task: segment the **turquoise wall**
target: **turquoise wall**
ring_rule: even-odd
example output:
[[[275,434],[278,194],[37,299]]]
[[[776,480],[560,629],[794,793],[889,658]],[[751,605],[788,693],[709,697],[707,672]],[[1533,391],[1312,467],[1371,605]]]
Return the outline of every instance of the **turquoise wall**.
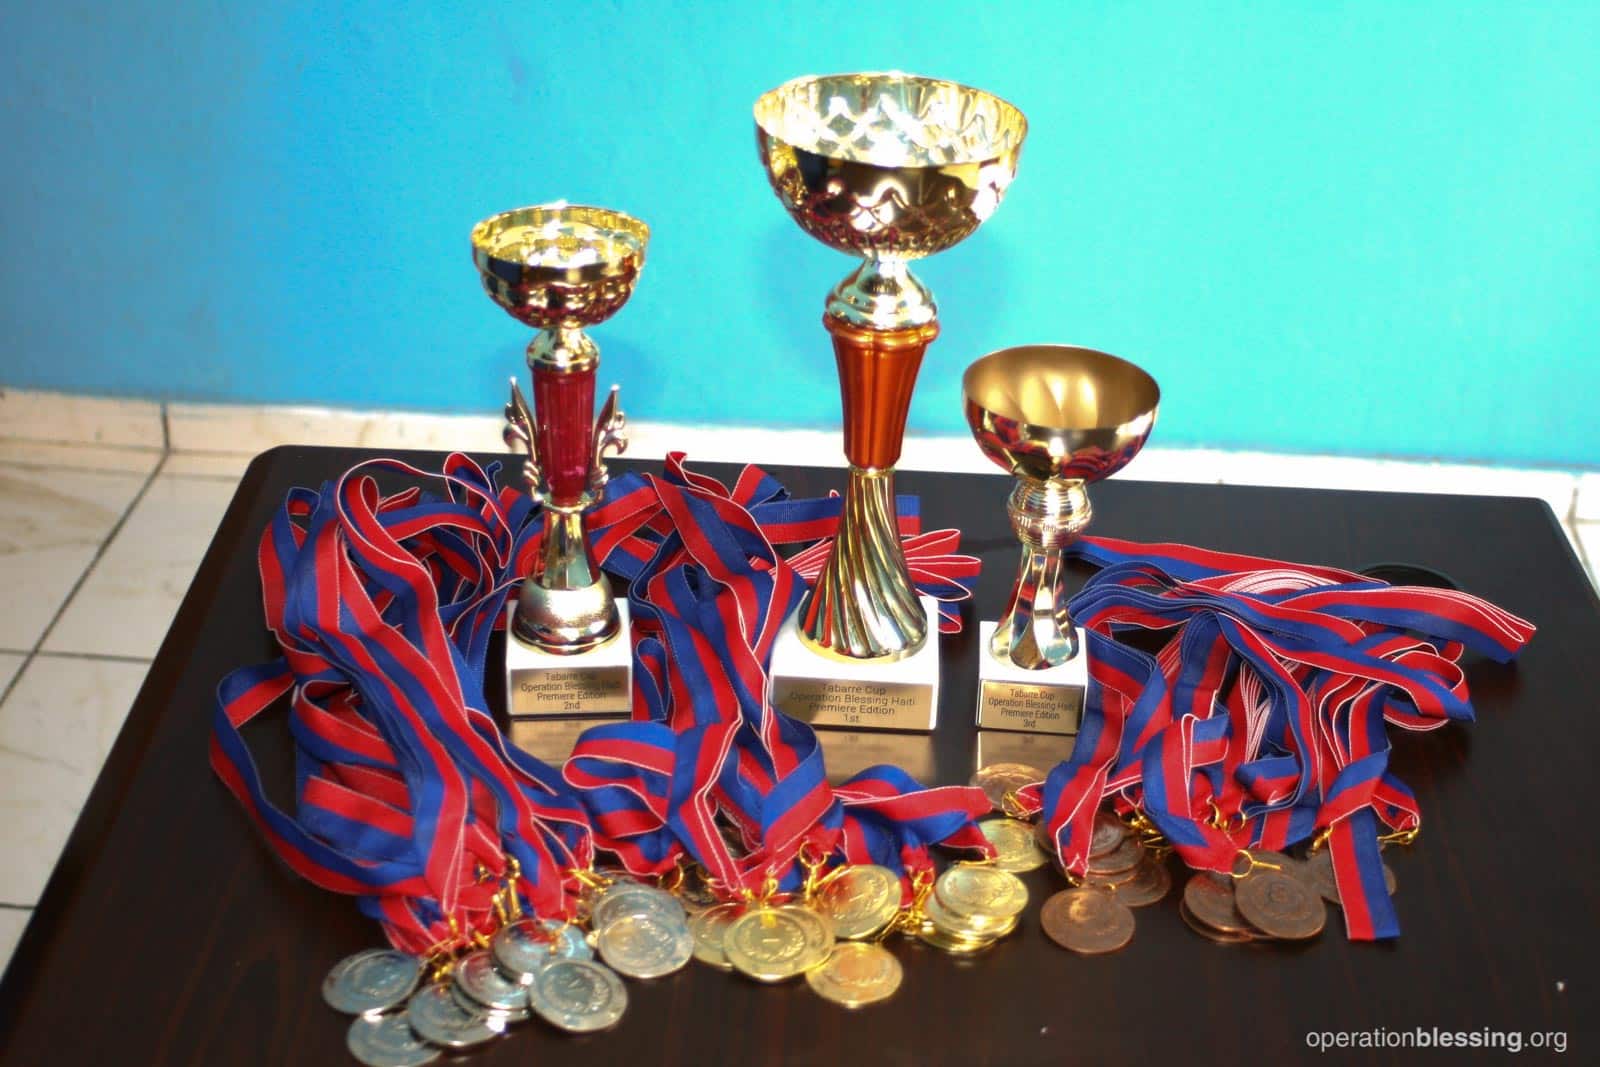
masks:
[[[838,420],[834,367],[818,319],[826,290],[851,264],[799,232],[770,193],[756,160],[749,105],[761,91],[801,72],[896,67],[981,85],[1018,103],[1033,124],[1017,181],[1001,211],[970,241],[919,271],[940,299],[945,330],[926,362],[911,419],[916,430],[959,432],[959,370],[987,349],[1031,340],[1092,344],[1143,362],[1165,389],[1158,442],[1600,465],[1594,410],[1600,362],[1600,4],[1388,2],[1236,4],[821,2],[785,7],[735,2],[599,4],[390,2],[202,4],[11,4],[3,26],[0,194],[0,383],[16,386],[173,398],[495,412],[528,335],[480,292],[466,237],[475,219],[507,207],[561,197],[623,208],[653,224],[651,258],[633,303],[594,334],[633,418],[826,426]]]

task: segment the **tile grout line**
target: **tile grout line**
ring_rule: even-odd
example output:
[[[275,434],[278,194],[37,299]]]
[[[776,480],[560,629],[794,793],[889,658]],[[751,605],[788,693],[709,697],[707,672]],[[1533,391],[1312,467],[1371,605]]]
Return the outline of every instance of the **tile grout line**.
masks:
[[[0,910],[5,910],[31,912],[36,909],[36,905],[29,905],[6,902],[0,902]]]
[[[60,652],[40,649],[34,654],[38,657],[57,659],[81,659],[99,662],[134,664],[149,666],[154,662],[151,658],[135,656],[100,653],[68,652]]]
[[[0,694],[0,705],[4,704],[19,683],[30,666],[41,654],[43,645],[81,590],[88,578],[103,558],[111,543],[121,531],[133,512],[143,500],[166,464],[167,455],[164,451],[160,459],[123,513],[102,540],[94,556],[80,574],[67,595],[14,675]]]

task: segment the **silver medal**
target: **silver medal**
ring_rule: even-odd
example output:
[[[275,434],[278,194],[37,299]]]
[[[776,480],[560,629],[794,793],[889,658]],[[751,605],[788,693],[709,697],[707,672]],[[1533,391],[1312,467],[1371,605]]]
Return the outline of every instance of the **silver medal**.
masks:
[[[367,1067],[418,1067],[430,1063],[441,1055],[441,1049],[421,1039],[411,1028],[406,1011],[382,1015],[366,1015],[354,1020],[347,1033],[347,1048],[356,1059]]]
[[[573,925],[555,920],[524,919],[501,929],[491,940],[491,951],[498,966],[506,975],[515,977],[524,985],[531,983],[535,971],[556,958],[593,958],[593,952],[580,929]]]
[[[591,960],[577,959],[559,959],[538,970],[529,989],[529,997],[534,1011],[554,1026],[572,1032],[590,1032],[613,1026],[622,1016],[627,1006],[627,993],[622,981],[608,968]]]
[[[499,1015],[513,1021],[525,1019],[529,1012],[526,989],[515,980],[504,975],[495,966],[492,955],[485,949],[464,957],[457,963],[454,974],[454,990],[466,998],[466,1006],[475,1006],[481,1011]]]
[[[662,890],[632,882],[615,884],[594,902],[591,914],[591,927],[598,931],[627,915],[651,914],[683,923],[687,923],[687,914],[682,905],[673,895]]]
[[[423,970],[422,961],[416,957],[391,949],[373,949],[357,953],[337,963],[324,980],[322,990],[325,1001],[337,1011],[358,1015],[382,1012],[403,1003],[417,987]]]
[[[655,978],[677,971],[687,964],[693,953],[694,939],[684,921],[647,912],[623,915],[601,929],[597,936],[600,955],[611,968],[625,976],[641,979]]]
[[[488,1041],[505,1032],[506,1020],[504,1016],[468,1010],[453,993],[448,981],[425,986],[411,997],[406,1012],[411,1028],[423,1039],[440,1046],[455,1049],[471,1047]]]

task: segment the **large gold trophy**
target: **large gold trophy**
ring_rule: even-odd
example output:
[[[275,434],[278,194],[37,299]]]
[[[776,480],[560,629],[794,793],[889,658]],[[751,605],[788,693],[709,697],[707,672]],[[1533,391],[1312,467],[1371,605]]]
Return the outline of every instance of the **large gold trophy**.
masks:
[[[799,610],[798,628],[805,647],[836,660],[883,663],[915,655],[927,641],[929,619],[909,576],[896,527],[894,480],[909,405],[923,352],[939,331],[933,294],[910,272],[909,261],[950,248],[972,233],[995,210],[1013,179],[1027,124],[1020,110],[991,94],[949,82],[895,73],[858,73],[797,79],[761,96],[754,108],[760,154],[775,192],[801,228],[834,249],[864,258],[862,263],[830,291],[823,318],[838,360],[849,476],[839,533],[818,580]]]
[[[583,330],[611,318],[631,296],[643,265],[649,234],[644,222],[605,208],[555,203],[507,211],[479,222],[471,233],[473,256],[486,292],[515,319],[539,330],[526,350],[533,398],[531,407],[513,377],[506,409],[505,439],[523,456],[523,476],[532,498],[544,508],[545,526],[539,565],[526,579],[509,617],[507,651],[507,699],[512,715],[625,714],[631,710],[631,653],[628,646],[626,609],[617,604],[588,544],[583,513],[599,500],[607,479],[604,458],[626,448],[625,421],[613,386],[597,418],[594,408],[599,349]]]
[[[1087,660],[1069,612],[1064,551],[1090,522],[1092,512],[1087,486],[1117,472],[1139,453],[1154,426],[1161,394],[1153,377],[1131,362],[1091,349],[1058,345],[1031,345],[998,350],[974,362],[963,375],[966,420],[982,452],[1016,478],[1006,510],[1022,546],[1018,574],[999,622],[980,624],[979,726],[1056,733],[1075,733],[1087,679]]]

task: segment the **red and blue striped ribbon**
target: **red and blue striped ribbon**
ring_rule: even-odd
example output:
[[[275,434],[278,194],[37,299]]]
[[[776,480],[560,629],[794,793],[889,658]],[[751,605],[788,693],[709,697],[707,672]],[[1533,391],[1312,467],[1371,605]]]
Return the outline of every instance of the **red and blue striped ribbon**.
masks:
[[[1042,786],[1023,791],[1026,804],[1037,804],[1065,865],[1080,875],[1086,868],[1094,812],[1105,797],[1145,812],[1191,866],[1230,871],[1241,849],[1280,849],[1325,831],[1341,891],[1349,937],[1365,940],[1398,936],[1398,919],[1383,885],[1379,829],[1415,829],[1421,817],[1410,791],[1388,771],[1387,724],[1418,731],[1473,717],[1459,658],[1467,648],[1504,663],[1532,637],[1534,626],[1484,601],[1456,591],[1390,586],[1350,572],[1168,544],[1146,545],[1103,538],[1083,538],[1073,552],[1102,568],[1073,599],[1070,608],[1085,633],[1090,678],[1084,713],[1072,758],[1053,769]],[[1137,629],[1168,634],[1162,652],[1153,656],[1117,638]]]

